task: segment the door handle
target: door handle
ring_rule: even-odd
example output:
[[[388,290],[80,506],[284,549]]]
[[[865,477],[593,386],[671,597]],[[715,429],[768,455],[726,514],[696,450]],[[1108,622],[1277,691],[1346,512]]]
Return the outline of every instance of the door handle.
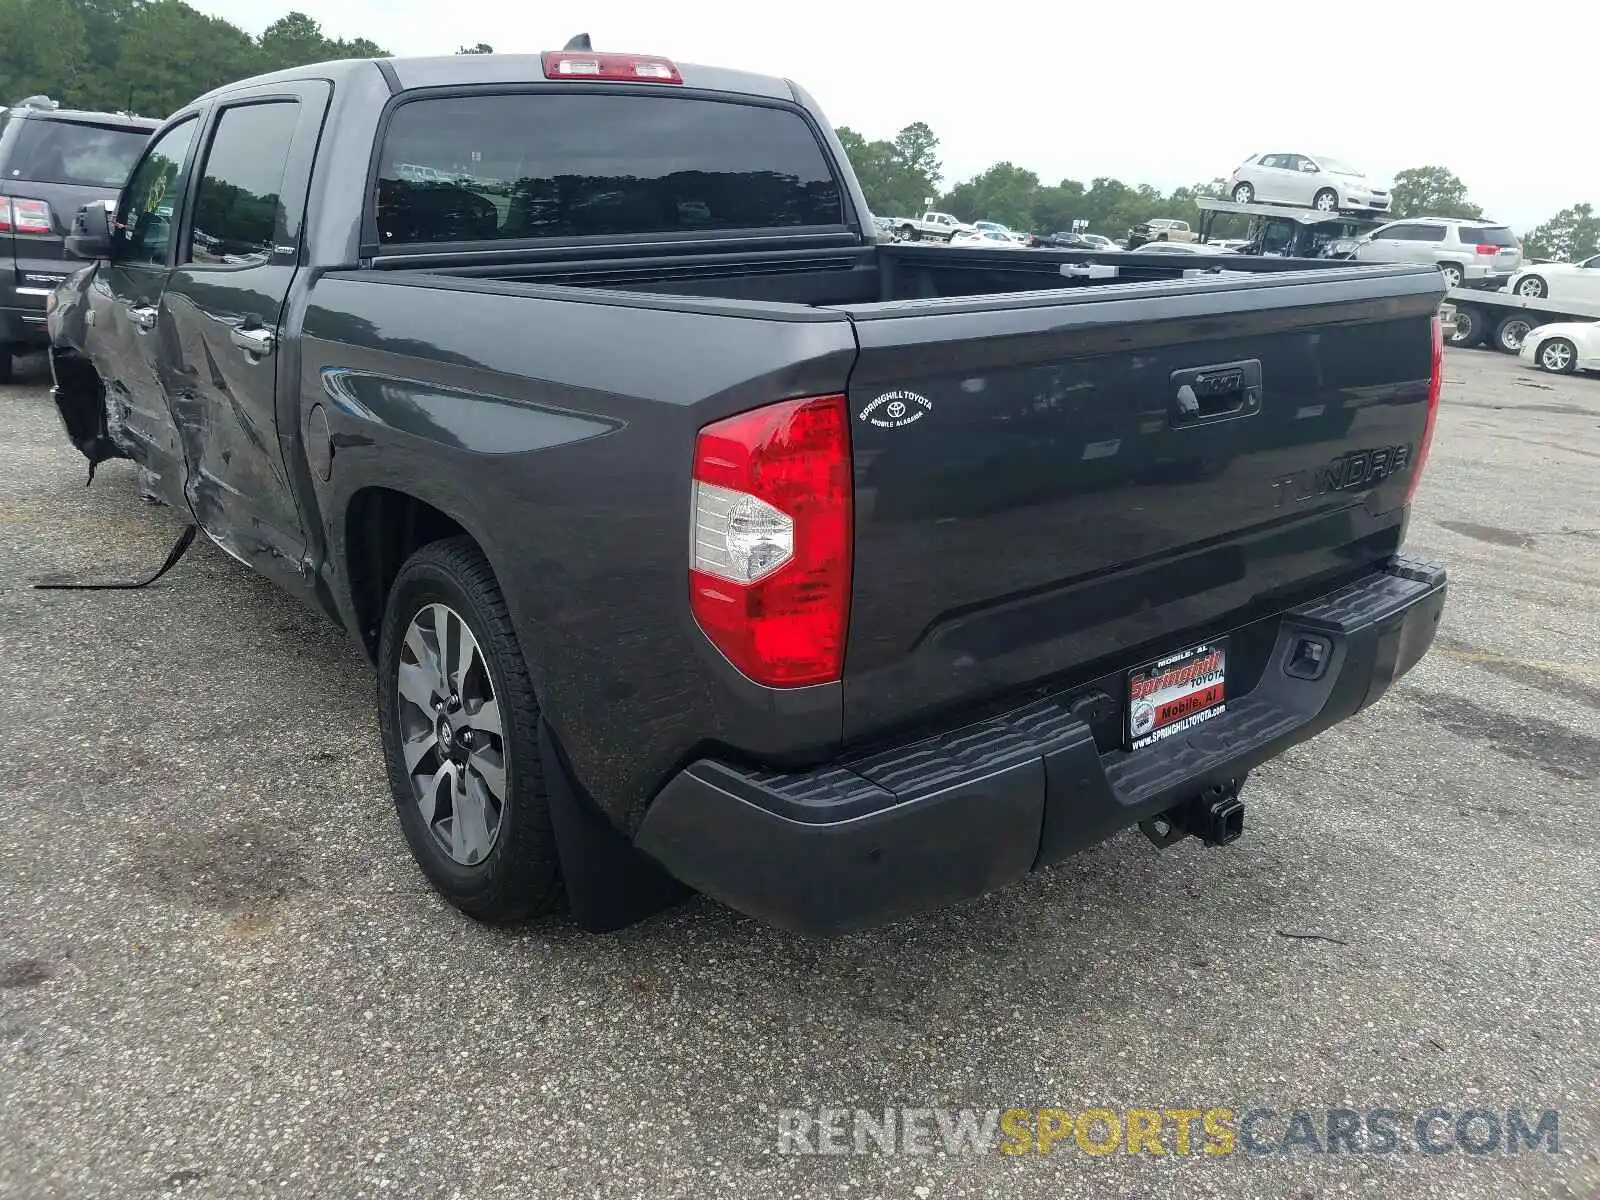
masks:
[[[154,306],[129,307],[128,315],[133,324],[141,331],[148,332],[156,327],[158,311]]]
[[[272,330],[262,327],[243,328],[235,326],[230,332],[230,338],[234,344],[253,356],[262,357],[272,354],[275,347],[275,335]]]
[[[1173,372],[1171,379],[1174,389],[1173,406],[1170,410],[1170,423],[1175,429],[1233,417],[1248,417],[1260,410],[1262,399],[1262,374],[1260,360],[1245,360]]]

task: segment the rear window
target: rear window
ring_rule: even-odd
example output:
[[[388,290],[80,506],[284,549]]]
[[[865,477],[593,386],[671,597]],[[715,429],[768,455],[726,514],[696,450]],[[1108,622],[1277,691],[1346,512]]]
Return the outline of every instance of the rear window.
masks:
[[[1514,247],[1519,243],[1509,227],[1492,227],[1461,227],[1458,231],[1459,240],[1467,244],[1490,245],[1503,248]]]
[[[840,225],[844,219],[840,188],[811,126],[792,110],[666,95],[542,93],[429,99],[409,102],[395,110],[384,141],[376,200],[379,240],[391,244],[692,233],[707,231]]]
[[[36,182],[120,189],[151,134],[148,130],[104,126],[40,118],[20,120],[12,151],[4,165],[4,177]]]

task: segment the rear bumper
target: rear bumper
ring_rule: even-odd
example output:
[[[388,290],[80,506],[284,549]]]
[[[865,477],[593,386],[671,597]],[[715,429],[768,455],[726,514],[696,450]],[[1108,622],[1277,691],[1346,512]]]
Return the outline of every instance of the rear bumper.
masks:
[[[0,345],[42,348],[50,343],[43,297],[16,296],[11,289],[2,289],[0,293]],[[28,302],[37,299],[37,308]]]
[[[42,347],[49,345],[45,301],[54,290],[61,273],[34,273],[28,264],[14,264],[7,262],[0,269],[0,329],[0,344]]]
[[[684,883],[746,913],[798,932],[827,935],[865,927],[986,893],[1230,780],[1376,701],[1431,645],[1446,598],[1444,570],[1399,557],[1383,570],[1275,618],[1277,637],[1257,684],[1208,722],[1133,754],[1099,749],[1089,725],[1066,706],[1074,697],[1044,699],[994,718],[925,739],[803,773],[782,774],[700,759],[675,776],[654,800],[639,831],[636,844]],[[1322,638],[1329,650],[1319,679],[1292,678],[1282,668],[1302,637]]]

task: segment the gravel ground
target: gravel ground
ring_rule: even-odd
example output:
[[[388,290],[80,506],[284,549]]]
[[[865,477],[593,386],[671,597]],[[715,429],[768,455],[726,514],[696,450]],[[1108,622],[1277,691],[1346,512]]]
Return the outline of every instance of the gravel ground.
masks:
[[[138,499],[128,464],[109,464],[91,489],[55,422],[41,364],[0,395],[0,713],[11,746],[0,848],[0,1195],[37,1200],[131,1197],[911,1196],[1318,1197],[1363,1190],[1390,1196],[1600,1196],[1600,849],[1600,379],[1539,376],[1489,351],[1450,351],[1442,416],[1409,547],[1450,566],[1453,592],[1436,650],[1379,705],[1261,770],[1248,787],[1249,831],[1228,850],[1187,843],[1161,854],[1130,833],[1016,887],[949,911],[829,943],[798,940],[699,899],[615,936],[589,937],[558,920],[511,932],[482,929],[441,904],[410,864],[385,794],[367,670],[339,633],[203,542],[159,585],[141,593],[37,593],[26,584],[48,577],[133,578],[158,564],[181,525]],[[1324,1125],[1328,1108],[1559,1111],[1559,1152],[1491,1153],[1087,1155],[1068,1138],[1050,1154],[780,1156],[779,1109],[844,1106],[1273,1109],[1263,1136],[1282,1139],[1293,1109]]]

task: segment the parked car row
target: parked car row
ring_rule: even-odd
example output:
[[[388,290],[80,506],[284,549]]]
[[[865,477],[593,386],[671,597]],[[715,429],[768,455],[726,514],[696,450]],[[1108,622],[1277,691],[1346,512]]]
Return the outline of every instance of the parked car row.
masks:
[[[929,211],[920,218],[873,216],[873,222],[881,241],[943,241],[954,246],[1001,248],[1008,247],[1076,249],[1096,252],[1119,251],[1125,247],[1106,235],[1079,231],[1062,231],[1040,234],[1018,231],[998,222],[986,220],[963,222],[950,214]],[[1187,229],[1182,222],[1173,223]]]

